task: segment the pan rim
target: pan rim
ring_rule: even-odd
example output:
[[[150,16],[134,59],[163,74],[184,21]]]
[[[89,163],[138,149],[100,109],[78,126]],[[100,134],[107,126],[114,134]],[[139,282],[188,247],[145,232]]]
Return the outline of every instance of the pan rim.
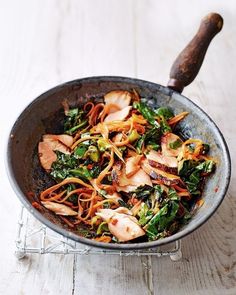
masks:
[[[226,142],[222,133],[216,124],[209,116],[209,115],[190,99],[183,95],[169,88],[159,84],[135,78],[116,76],[91,76],[62,83],[44,92],[33,100],[21,111],[10,130],[8,136],[5,154],[5,165],[9,181],[14,191],[26,209],[37,219],[52,230],[63,236],[73,240],[79,243],[85,244],[92,247],[114,250],[138,250],[150,248],[155,248],[159,246],[167,244],[183,238],[188,235],[201,226],[216,212],[223,200],[227,192],[229,186],[231,174],[231,162],[229,150]],[[222,152],[225,162],[225,169],[226,173],[225,178],[225,185],[220,195],[212,208],[200,219],[197,222],[169,237],[150,242],[119,244],[107,244],[79,236],[53,223],[46,218],[36,209],[32,205],[26,198],[24,194],[21,190],[15,178],[11,163],[10,151],[11,137],[12,132],[22,114],[28,109],[37,101],[41,99],[60,88],[70,84],[96,81],[101,80],[115,82],[125,82],[128,84],[140,83],[156,87],[163,93],[165,93],[171,97],[176,95],[186,100],[189,104],[193,106],[208,119],[215,129],[215,135],[217,132],[223,148]]]

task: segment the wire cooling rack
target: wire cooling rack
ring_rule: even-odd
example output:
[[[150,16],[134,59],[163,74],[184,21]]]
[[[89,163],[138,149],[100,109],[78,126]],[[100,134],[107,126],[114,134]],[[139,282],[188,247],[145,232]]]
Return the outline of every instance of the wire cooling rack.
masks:
[[[158,257],[169,256],[172,261],[177,261],[182,258],[181,245],[181,241],[179,240],[167,246],[161,246],[157,248],[153,248],[142,250],[112,250],[100,249],[84,245],[73,241],[60,235],[43,225],[27,212],[27,210],[22,207],[20,213],[18,224],[15,255],[19,260],[30,254],[60,254],[64,255],[68,254],[89,255],[109,255],[132,256],[144,256],[149,255]]]

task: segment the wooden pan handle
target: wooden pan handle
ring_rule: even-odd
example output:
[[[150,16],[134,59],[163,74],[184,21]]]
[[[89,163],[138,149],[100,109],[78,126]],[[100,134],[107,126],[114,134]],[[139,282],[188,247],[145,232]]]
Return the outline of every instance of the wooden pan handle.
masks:
[[[223,24],[223,18],[219,14],[215,13],[211,13],[204,17],[200,25],[198,32],[190,42],[178,56],[172,66],[170,73],[170,79],[167,86],[181,93],[185,86],[189,85],[195,78],[199,71],[202,64],[208,47],[211,41],[216,34],[222,30]]]

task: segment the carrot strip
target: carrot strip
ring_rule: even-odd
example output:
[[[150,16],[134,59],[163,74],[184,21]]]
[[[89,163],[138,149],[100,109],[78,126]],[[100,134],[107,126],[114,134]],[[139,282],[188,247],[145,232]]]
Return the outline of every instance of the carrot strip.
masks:
[[[101,182],[103,179],[107,174],[113,165],[114,163],[114,154],[113,150],[111,151],[110,160],[107,167],[104,169],[94,181],[95,186],[98,187],[100,187],[98,186],[102,183]]]
[[[73,177],[72,177],[64,179],[61,183],[60,183],[50,187],[42,192],[41,191],[40,198],[42,200],[44,200],[46,196],[53,192],[62,186],[66,184],[73,183],[79,184],[85,187],[89,188],[93,190],[93,187],[90,185],[77,178]]]
[[[75,224],[74,224],[67,219],[67,218],[60,215],[59,217],[70,227],[73,228],[75,227]]]
[[[94,136],[88,136],[86,137],[80,138],[80,139],[73,143],[73,146],[72,144],[71,148],[73,151],[75,147],[81,143],[88,140],[94,139],[98,139],[98,137]]]
[[[86,115],[89,116],[90,115],[94,108],[94,103],[90,102],[87,102],[84,106],[84,111],[88,111],[88,109],[86,108],[91,107],[89,110],[88,114]]]
[[[186,117],[189,113],[190,112],[183,112],[175,116],[169,120],[168,119],[168,124],[171,125],[173,125],[177,123]]]
[[[94,238],[94,240],[99,241],[97,242],[110,243],[111,241],[111,237],[109,236],[104,236],[106,235]]]

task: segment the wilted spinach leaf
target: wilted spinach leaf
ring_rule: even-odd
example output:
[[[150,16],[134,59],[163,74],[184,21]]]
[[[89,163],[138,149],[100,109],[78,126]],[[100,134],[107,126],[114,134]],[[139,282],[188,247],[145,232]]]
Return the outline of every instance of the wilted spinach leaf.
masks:
[[[139,110],[139,111],[148,122],[152,125],[158,128],[160,126],[156,119],[155,118],[156,114],[155,114],[154,110],[147,106],[147,104],[142,102],[134,102],[133,106],[134,108]]]
[[[145,226],[145,230],[150,241],[151,240],[155,240],[157,237],[157,235],[164,231],[168,229],[168,227],[175,218],[179,208],[179,204],[175,201],[169,200],[169,202],[164,205],[152,218]]]
[[[82,110],[77,109],[79,108],[74,108],[72,109],[71,109],[67,112],[66,117],[64,124],[64,129],[65,133],[72,135],[79,129],[83,127],[87,124],[86,113]]]
[[[143,203],[141,203],[141,208],[138,214],[140,218],[139,219],[139,223],[142,227],[143,226],[153,217],[153,211],[148,208],[147,204]]]
[[[167,120],[175,116],[174,115],[174,114],[170,108],[165,107],[162,107],[158,108],[155,112],[159,117],[163,117]]]
[[[137,141],[135,145],[136,148],[139,154],[140,153],[142,152],[142,147],[145,143],[146,146],[156,144],[156,148],[160,147],[159,143],[161,134],[160,132],[160,128],[154,127],[152,127],[152,128],[146,131],[146,133],[141,136]]]

